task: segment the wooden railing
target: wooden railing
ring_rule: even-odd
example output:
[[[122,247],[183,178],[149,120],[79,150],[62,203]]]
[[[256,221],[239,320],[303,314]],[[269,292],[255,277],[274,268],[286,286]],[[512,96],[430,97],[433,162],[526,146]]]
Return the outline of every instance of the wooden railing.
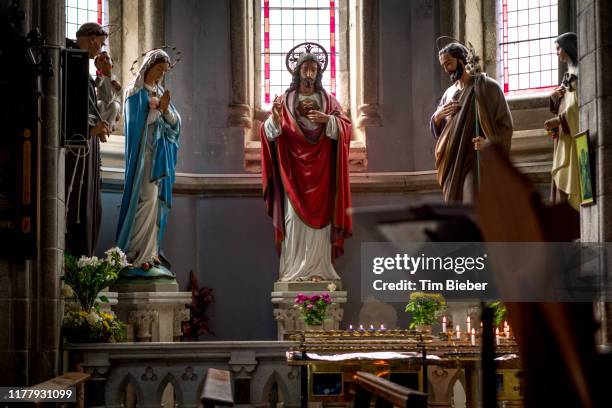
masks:
[[[376,398],[375,404],[376,408],[391,407],[418,408],[427,408],[427,394],[396,384],[388,380],[366,372],[357,372],[355,380],[356,390],[354,408],[369,408],[373,396]]]

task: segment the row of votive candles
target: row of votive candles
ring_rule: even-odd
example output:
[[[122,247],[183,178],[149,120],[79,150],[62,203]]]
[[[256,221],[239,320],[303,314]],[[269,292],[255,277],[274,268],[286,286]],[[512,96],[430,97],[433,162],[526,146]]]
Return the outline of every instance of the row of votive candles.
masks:
[[[471,345],[475,345],[475,329],[471,325],[471,320],[469,315],[466,320],[467,332],[470,336]],[[503,334],[508,340],[510,337],[510,327],[506,320],[504,321]],[[444,316],[442,322],[442,332],[445,333],[447,332],[447,325],[446,316]],[[455,331],[457,340],[461,340],[461,330],[458,324]],[[500,343],[500,335],[499,328],[495,328],[496,338],[496,344],[499,345]],[[481,333],[483,325],[481,321],[480,325]]]
[[[368,329],[365,329],[363,325],[361,323],[357,329],[354,329],[352,324],[350,324],[348,330],[351,331],[357,330],[358,331],[377,331],[375,330],[381,331],[385,331],[386,329],[384,325],[382,323],[379,328],[375,328],[374,325],[371,324]]]

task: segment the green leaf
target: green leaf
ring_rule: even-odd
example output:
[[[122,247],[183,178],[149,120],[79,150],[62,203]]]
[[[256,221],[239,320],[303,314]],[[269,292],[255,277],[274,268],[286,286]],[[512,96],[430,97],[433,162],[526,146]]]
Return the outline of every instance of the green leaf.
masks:
[[[104,296],[100,296],[99,298],[101,302],[105,303],[109,303],[109,301],[108,297],[103,295]]]

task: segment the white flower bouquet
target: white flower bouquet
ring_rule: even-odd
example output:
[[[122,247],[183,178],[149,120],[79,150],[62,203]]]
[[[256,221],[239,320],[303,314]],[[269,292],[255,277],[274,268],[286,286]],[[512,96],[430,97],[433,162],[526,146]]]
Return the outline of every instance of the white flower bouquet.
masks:
[[[97,342],[120,341],[125,338],[125,325],[111,314],[100,311],[100,306],[97,300],[100,291],[116,281],[121,271],[129,266],[126,256],[119,248],[115,247],[105,252],[106,257],[102,260],[94,256],[90,257],[83,256],[79,259],[66,253],[64,259],[64,267],[65,273],[62,279],[65,284],[61,293],[67,298],[74,298],[80,306],[80,310],[67,311],[64,317],[63,328],[65,334],[71,342]],[[107,297],[101,296],[100,301],[108,303]]]

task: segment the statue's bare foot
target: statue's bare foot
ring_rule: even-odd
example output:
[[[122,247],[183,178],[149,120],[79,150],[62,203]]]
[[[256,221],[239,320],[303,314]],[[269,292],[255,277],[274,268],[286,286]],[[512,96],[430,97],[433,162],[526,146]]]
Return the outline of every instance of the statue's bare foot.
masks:
[[[322,278],[320,276],[316,276],[316,275],[311,278],[311,281],[317,283],[322,281]]]
[[[154,256],[152,259],[154,264],[157,265],[161,265],[161,261],[159,257],[158,256]]]

